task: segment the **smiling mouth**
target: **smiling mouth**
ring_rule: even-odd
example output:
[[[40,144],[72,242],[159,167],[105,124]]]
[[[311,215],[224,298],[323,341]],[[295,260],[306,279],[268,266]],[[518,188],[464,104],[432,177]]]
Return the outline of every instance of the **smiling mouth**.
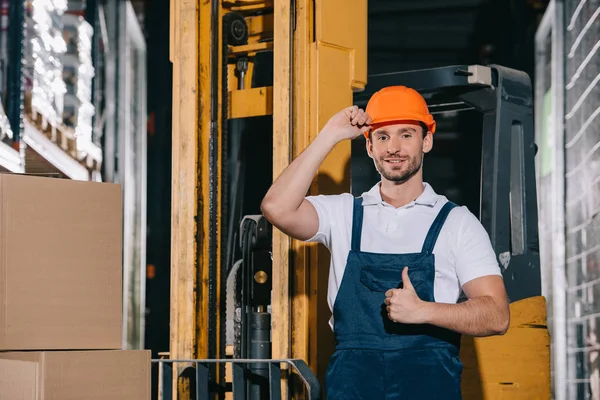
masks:
[[[387,159],[386,162],[391,164],[394,165],[399,165],[407,160],[403,159]]]

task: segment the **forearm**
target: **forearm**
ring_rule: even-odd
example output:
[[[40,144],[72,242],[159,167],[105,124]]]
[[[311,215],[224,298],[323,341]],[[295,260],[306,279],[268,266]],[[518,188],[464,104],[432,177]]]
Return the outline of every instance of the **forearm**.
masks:
[[[510,313],[507,304],[497,300],[491,296],[483,296],[468,300],[464,302],[456,304],[449,304],[429,302],[424,303],[424,322],[433,325],[452,330],[470,336],[482,336],[501,335],[505,333],[508,328]]]
[[[265,196],[261,205],[263,213],[271,215],[279,215],[296,211],[302,203],[310,187],[312,181],[317,172],[319,167],[338,141],[333,135],[326,132],[321,132],[316,138],[281,174],[272,185]]]

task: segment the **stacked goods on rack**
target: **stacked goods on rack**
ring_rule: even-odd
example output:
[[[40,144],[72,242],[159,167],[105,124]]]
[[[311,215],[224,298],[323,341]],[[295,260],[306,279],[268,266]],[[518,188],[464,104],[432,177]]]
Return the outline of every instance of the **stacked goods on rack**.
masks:
[[[63,36],[63,26],[62,17],[67,8],[67,0],[27,0],[25,23],[26,27],[25,70],[25,90],[31,103],[30,106],[33,119],[37,119],[38,114],[41,118],[41,126],[44,131],[48,125],[56,128],[62,121],[64,95],[66,91],[66,85],[62,78],[62,55],[66,50],[66,45]]]
[[[63,57],[63,79],[66,84],[66,92],[64,103],[63,121],[65,125],[75,130],[78,151],[88,152],[92,143],[92,123],[95,110],[92,101],[92,80],[94,76],[94,70],[91,53],[91,44],[93,32],[92,26],[80,16],[66,12],[63,16],[64,28],[63,32],[67,50]]]
[[[85,14],[87,4],[86,0],[68,0],[68,9],[67,13],[75,15],[78,15],[83,17]]]
[[[0,399],[22,400],[49,399],[73,400],[77,399],[150,400],[150,352],[145,350],[122,350],[123,299],[122,290],[122,199],[120,186],[115,184],[0,173],[0,276],[2,280],[0,287]]]
[[[10,0],[0,0],[0,94],[3,100],[5,99],[7,83],[7,79],[8,53],[8,39],[9,17],[9,8]]]
[[[5,141],[8,139],[12,139],[13,135],[8,118],[4,109],[4,108],[1,101],[0,104],[0,141]]]
[[[88,176],[98,176],[102,167],[102,148],[92,142],[94,108],[92,101],[92,82],[94,75],[92,49],[93,27],[82,18],[82,1],[52,0],[25,0],[23,64],[22,74],[24,86],[23,101],[24,116],[23,135],[25,145],[25,172],[48,172],[55,171],[75,179],[81,179],[87,170]]]

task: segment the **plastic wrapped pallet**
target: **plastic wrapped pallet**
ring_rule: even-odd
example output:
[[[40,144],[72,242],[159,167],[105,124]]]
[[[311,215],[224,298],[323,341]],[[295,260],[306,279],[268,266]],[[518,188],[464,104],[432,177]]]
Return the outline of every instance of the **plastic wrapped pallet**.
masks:
[[[63,14],[63,37],[67,48],[63,58],[63,79],[66,85],[66,90],[63,117],[63,123],[75,130],[78,150],[85,152],[92,142],[92,124],[95,111],[92,101],[92,81],[95,73],[91,55],[91,44],[93,33],[91,25],[80,16],[69,13]]]
[[[66,87],[62,77],[62,56],[66,50],[66,45],[63,38],[63,26],[62,17],[67,7],[67,0],[29,0],[27,4],[25,21],[26,27],[25,70],[24,72],[26,96],[31,102],[31,111],[34,117],[41,114],[44,124],[49,123],[56,126],[62,122],[63,104]]]

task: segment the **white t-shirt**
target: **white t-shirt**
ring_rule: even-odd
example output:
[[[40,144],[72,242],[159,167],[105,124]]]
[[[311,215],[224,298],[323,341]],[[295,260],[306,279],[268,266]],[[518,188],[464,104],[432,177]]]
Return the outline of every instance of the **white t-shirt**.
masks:
[[[454,208],[448,216],[441,230],[434,248],[435,260],[435,269],[434,294],[436,302],[447,303],[456,303],[461,293],[461,286],[473,279],[489,275],[501,275],[501,271],[488,235],[478,219],[465,206]],[[361,251],[380,253],[412,253],[421,251],[426,236],[435,218],[447,201],[447,197],[436,194],[429,184],[424,183],[424,192],[414,201],[397,209],[382,200],[378,183],[369,191],[362,194],[364,211],[361,244]],[[328,303],[331,311],[340,286],[351,244],[353,205],[354,197],[348,193],[337,195],[329,195],[307,196],[307,200],[315,206],[319,219],[318,233],[306,242],[318,242],[323,244],[330,250],[331,258],[328,291]],[[333,328],[333,317],[329,324]]]

